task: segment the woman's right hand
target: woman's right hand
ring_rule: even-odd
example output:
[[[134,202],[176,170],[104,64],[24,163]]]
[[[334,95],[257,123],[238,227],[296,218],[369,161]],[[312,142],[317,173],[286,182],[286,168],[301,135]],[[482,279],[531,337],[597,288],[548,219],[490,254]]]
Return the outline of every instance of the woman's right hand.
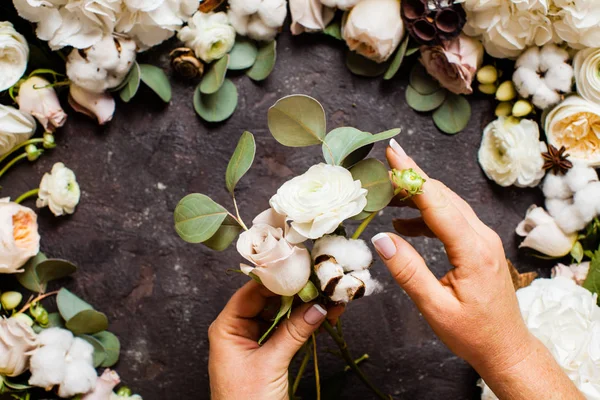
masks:
[[[496,233],[482,223],[468,204],[440,182],[428,178],[393,139],[387,151],[387,156],[391,167],[400,170],[410,168],[417,170],[427,180],[423,188],[424,193],[413,198],[414,205],[421,211],[421,218],[409,220],[397,220],[394,224],[398,232],[406,236],[424,236],[437,237],[444,245],[452,268],[440,281],[433,275],[418,252],[406,241],[396,235],[383,233],[372,238],[374,245],[395,279],[413,300],[434,331],[453,352],[471,364],[500,398],[528,399],[533,398],[556,399],[572,399],[583,398],[569,379],[562,371],[549,352],[528,330],[521,316],[501,240]]]

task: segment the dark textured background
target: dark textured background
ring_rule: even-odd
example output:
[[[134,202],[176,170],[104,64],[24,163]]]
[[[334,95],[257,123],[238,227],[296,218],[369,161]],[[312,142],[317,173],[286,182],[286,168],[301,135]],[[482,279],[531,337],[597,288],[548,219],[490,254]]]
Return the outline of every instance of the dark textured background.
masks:
[[[80,270],[66,286],[109,315],[110,329],[120,337],[124,349],[117,369],[124,381],[147,399],[208,399],[207,328],[233,292],[247,280],[244,276],[226,274],[226,269],[236,267],[241,259],[233,248],[221,254],[181,241],[174,231],[172,213],[178,201],[187,193],[203,192],[230,209],[232,203],[224,186],[224,171],[240,134],[246,129],[256,134],[257,156],[254,167],[238,187],[241,212],[247,222],[268,206],[268,199],[283,182],[321,161],[320,148],[290,149],[277,144],[267,131],[267,110],[278,98],[295,93],[309,94],[322,102],[328,114],[328,129],[348,125],[375,133],[399,126],[404,129],[398,140],[424,169],[466,198],[483,220],[502,236],[508,255],[522,271],[534,269],[531,259],[517,252],[518,241],[513,232],[530,204],[542,202],[538,190],[502,189],[488,182],[478,167],[476,155],[483,126],[492,118],[493,106],[489,100],[471,97],[474,115],[466,131],[452,138],[436,130],[429,115],[421,115],[409,109],[404,100],[409,65],[391,82],[352,76],[344,65],[344,45],[324,36],[291,37],[287,32],[279,36],[277,68],[268,80],[258,85],[242,75],[234,78],[240,93],[239,108],[229,122],[213,125],[204,124],[196,115],[191,102],[195,84],[173,79],[174,97],[168,107],[144,88],[130,104],[118,103],[114,121],[104,128],[69,109],[69,122],[56,134],[59,147],[33,164],[21,164],[2,179],[3,193],[14,197],[34,187],[55,162],[62,161],[76,172],[82,191],[81,203],[73,217],[56,219],[45,208],[40,214],[43,251],[53,257],[67,258],[80,266]],[[362,367],[380,387],[397,399],[478,399],[475,372],[453,354],[437,339],[407,296],[397,287],[379,261],[372,270],[385,287],[383,293],[352,303],[344,316],[345,332],[354,355],[369,354],[372,358]],[[442,245],[435,240],[421,239],[412,241],[439,277],[449,268]],[[352,374],[347,375],[341,398],[350,399],[374,398]],[[176,45],[173,40],[140,57],[144,61],[160,65],[168,71],[168,51]],[[388,210],[368,228],[365,238],[391,228],[391,218],[407,211]],[[321,370],[324,380],[337,374],[344,366],[338,359],[321,351]],[[303,398],[311,398],[312,371],[302,385]],[[385,144],[377,145],[371,155],[383,159]],[[331,341],[322,337],[320,350],[334,347]]]

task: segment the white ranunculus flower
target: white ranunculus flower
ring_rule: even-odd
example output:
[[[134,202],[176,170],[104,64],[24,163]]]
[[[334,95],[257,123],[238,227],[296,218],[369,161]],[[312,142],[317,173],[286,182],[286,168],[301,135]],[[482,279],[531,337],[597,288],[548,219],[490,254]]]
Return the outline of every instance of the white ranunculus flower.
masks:
[[[274,39],[279,32],[284,22],[287,15],[287,0],[231,0],[229,3],[228,17],[230,22],[238,34],[259,41],[269,41]]]
[[[553,145],[558,148],[565,146],[570,155],[570,159],[575,162],[580,162],[593,167],[600,166],[600,105],[586,100],[578,96],[570,96],[552,110],[545,118],[545,131],[549,144]]]
[[[97,119],[99,125],[104,125],[112,120],[116,106],[114,99],[111,94],[107,92],[99,93],[91,92],[80,87],[71,83],[70,88],[68,102],[75,111],[85,114],[91,118]]]
[[[488,177],[503,187],[514,185],[518,187],[535,187],[540,183],[545,174],[543,167],[544,161],[541,154],[546,150],[546,145],[540,141],[539,127],[535,121],[524,119],[520,121],[500,117],[485,128],[479,153],[479,163]]]
[[[532,205],[529,209],[525,218],[516,228],[516,233],[520,236],[525,238],[520,247],[530,248],[550,257],[562,257],[569,254],[577,240],[577,233],[567,234],[560,228],[552,216],[547,213],[543,208]]]
[[[37,342],[35,332],[27,325],[13,318],[9,319],[2,318],[0,321],[0,375],[11,377],[19,376],[28,369],[30,352],[36,348]]]
[[[6,273],[10,274],[20,272],[20,268],[32,257],[38,254],[39,250],[40,237],[38,232],[37,215],[30,209],[9,201],[8,199],[0,199],[0,274]]]
[[[223,12],[213,13],[206,13],[198,12],[188,21],[188,25],[181,29],[178,35],[179,39],[184,42],[186,46],[194,50],[197,57],[208,63],[222,58],[232,49],[235,42],[236,32],[234,28],[229,22],[227,14]]]
[[[67,214],[73,214],[80,199],[80,188],[77,182],[74,172],[68,168],[66,168],[64,164],[59,162],[54,165],[50,173],[44,174],[40,184],[38,196],[36,204],[37,208],[49,207],[52,213],[56,216],[61,216]]]
[[[53,132],[58,128],[63,126],[67,119],[67,115],[62,108],[55,90],[48,81],[38,76],[33,76],[20,85],[17,100],[20,111],[30,114],[37,119],[47,132]]]
[[[35,120],[31,115],[18,110],[13,107],[0,104],[0,157],[8,153],[17,146],[25,142],[32,137],[36,129],[36,124]]]
[[[366,195],[368,190],[362,188],[360,181],[355,181],[349,171],[343,167],[324,164],[319,164],[312,167],[304,174],[294,178],[282,185],[270,201],[271,206],[277,213],[285,215],[294,230],[305,237],[311,239],[317,239],[335,231],[342,222],[362,212],[367,203]]]
[[[25,72],[27,67],[29,55],[29,47],[25,38],[14,29],[13,25],[9,22],[0,22],[0,92],[8,89],[18,82]]]
[[[405,29],[400,13],[400,0],[362,0],[344,17],[342,28],[342,36],[351,50],[368,58],[380,63],[387,61],[396,49],[404,35]]]
[[[589,48],[578,52],[574,58],[573,65],[575,72],[575,79],[578,94],[587,100],[596,104],[600,104],[600,48]]]

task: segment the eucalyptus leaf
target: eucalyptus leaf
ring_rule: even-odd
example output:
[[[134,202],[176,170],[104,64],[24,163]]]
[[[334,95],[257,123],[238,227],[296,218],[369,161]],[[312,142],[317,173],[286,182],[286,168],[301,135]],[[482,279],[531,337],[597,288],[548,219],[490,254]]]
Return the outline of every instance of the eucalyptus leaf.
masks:
[[[372,150],[375,144],[369,144],[371,145],[364,146],[353,152],[345,158],[341,165],[342,166],[348,169],[350,168],[367,157]]]
[[[423,66],[419,63],[415,63],[415,64],[410,74],[409,82],[411,87],[421,94],[424,95],[428,95],[433,93],[439,90],[440,86],[439,82],[429,75]]]
[[[147,64],[140,64],[141,81],[143,82],[162,99],[165,103],[169,103],[172,98],[172,92],[171,85],[167,76],[161,68]]]
[[[200,194],[190,194],[182,199],[176,207],[174,215],[176,231],[183,240],[190,243],[199,243],[204,242],[211,238],[218,230],[228,214],[227,210],[215,202],[207,196]]]
[[[262,336],[258,342],[260,346],[264,341],[279,323],[283,317],[287,315],[291,310],[294,300],[294,296],[281,296],[281,304],[280,309],[271,326],[263,336]]]
[[[207,72],[203,77],[201,82],[199,86],[199,89],[202,94],[212,94],[217,92],[221,88],[224,83],[226,74],[228,67],[230,56],[226,55],[220,59],[212,64]]]
[[[437,127],[442,131],[448,134],[455,134],[465,129],[469,122],[471,115],[471,108],[469,103],[465,97],[451,93],[448,93],[445,101],[433,114],[433,120]]]
[[[400,133],[401,129],[395,129],[373,135],[367,132],[363,132],[355,128],[349,127],[343,127],[332,130],[326,137],[323,146],[323,154],[325,159],[328,164],[337,165],[342,165],[343,161],[352,153],[361,148],[383,140],[388,140]]]
[[[390,80],[396,75],[400,68],[402,64],[405,57],[406,52],[410,37],[408,34],[400,45],[390,65],[383,78],[385,80]]]
[[[254,137],[251,132],[245,131],[242,135],[230,160],[226,172],[226,185],[230,193],[233,195],[236,186],[240,179],[245,175],[252,165],[255,156],[256,146]]]
[[[292,95],[281,99],[274,104],[268,111],[268,123],[269,129],[274,138],[280,143],[289,147],[302,147],[320,144],[324,140],[326,133],[326,119],[325,112],[321,104],[314,98],[304,95]]]
[[[106,353],[106,357],[101,366],[105,368],[109,368],[113,366],[118,362],[120,355],[121,346],[120,341],[117,336],[110,332],[106,331],[102,331],[93,335],[94,338],[98,340],[102,344],[104,348]]]
[[[368,190],[367,199],[367,204],[364,209],[365,212],[376,212],[386,207],[394,196],[394,189],[390,179],[388,170],[381,161],[371,158],[362,161],[355,165],[350,171],[354,179],[360,181],[363,188]]]
[[[406,95],[405,95],[407,104],[413,109],[420,112],[427,112],[432,111],[438,108],[442,105],[446,98],[447,92],[445,89],[441,89],[431,94],[427,95],[423,95],[421,94],[411,86],[407,86]]]
[[[39,252],[36,256],[32,257],[23,267],[24,273],[14,274],[20,284],[29,290],[36,293],[40,293],[45,292],[46,288],[45,284],[39,281],[36,270],[37,265],[41,262],[47,259],[47,258],[43,253]]]
[[[372,213],[364,211],[361,212],[361,213],[353,217],[351,217],[351,220],[361,221],[369,217]]]
[[[65,328],[64,321],[61,315],[58,312],[48,313],[48,318],[49,322],[45,328],[51,328],[55,327],[64,329]]]
[[[120,90],[119,94],[122,101],[128,103],[136,94],[139,88],[139,85],[141,80],[141,76],[139,64],[135,62],[126,79],[125,85]]]
[[[228,79],[226,79],[220,89],[215,93],[207,95],[201,93],[199,85],[194,94],[194,107],[198,115],[208,122],[221,122],[231,117],[237,107],[238,101],[238,94],[237,89],[233,83]]]
[[[588,274],[582,286],[591,292],[599,295],[599,299],[598,300],[600,305],[600,249],[595,252],[591,258],[590,266]]]
[[[251,69],[247,71],[246,75],[255,81],[261,81],[266,79],[270,75],[274,68],[276,61],[276,41],[273,41],[265,43],[259,47],[256,60]]]
[[[80,312],[73,316],[72,318],[68,319],[65,325],[70,331],[77,335],[84,334],[94,334],[106,330],[108,327],[108,319],[105,314],[92,309],[88,309]]]
[[[96,338],[92,336],[88,335],[80,335],[79,337],[87,342],[92,345],[94,349],[93,356],[93,362],[94,368],[99,368],[105,361],[107,357],[107,353],[105,348],[103,344]]]
[[[228,68],[230,70],[243,70],[252,67],[256,61],[258,53],[258,50],[254,42],[246,38],[238,36],[234,45],[230,53],[230,58]]]
[[[420,47],[418,46],[414,47],[412,47],[407,49],[405,56],[407,57],[412,55],[420,51]]]
[[[323,33],[334,38],[338,40],[343,40],[343,38],[341,28],[341,21],[338,19],[336,19],[326,27],[323,31]]]
[[[388,63],[378,63],[352,51],[348,51],[346,57],[346,65],[349,70],[354,74],[359,76],[368,77],[376,77],[381,75],[385,73],[388,68]]]
[[[58,310],[60,314],[65,321],[68,321],[76,315],[81,312],[87,310],[93,310],[93,307],[68,290],[63,287],[59,292],[57,296],[57,304]]]
[[[209,239],[202,244],[216,251],[222,251],[226,250],[242,231],[243,229],[235,219],[229,215],[228,215],[223,222],[215,234]]]
[[[49,259],[39,262],[35,269],[39,280],[42,284],[46,284],[51,281],[63,278],[71,275],[77,271],[77,267],[69,261],[58,259]]]

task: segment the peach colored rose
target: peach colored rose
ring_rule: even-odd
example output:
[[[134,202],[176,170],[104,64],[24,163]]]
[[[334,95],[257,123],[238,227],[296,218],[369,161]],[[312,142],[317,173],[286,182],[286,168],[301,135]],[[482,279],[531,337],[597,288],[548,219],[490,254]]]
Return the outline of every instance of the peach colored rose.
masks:
[[[38,232],[37,215],[30,209],[8,201],[8,199],[2,199],[0,202],[0,273],[12,273],[21,272],[20,269],[28,260],[39,252],[39,247],[40,237]]]

